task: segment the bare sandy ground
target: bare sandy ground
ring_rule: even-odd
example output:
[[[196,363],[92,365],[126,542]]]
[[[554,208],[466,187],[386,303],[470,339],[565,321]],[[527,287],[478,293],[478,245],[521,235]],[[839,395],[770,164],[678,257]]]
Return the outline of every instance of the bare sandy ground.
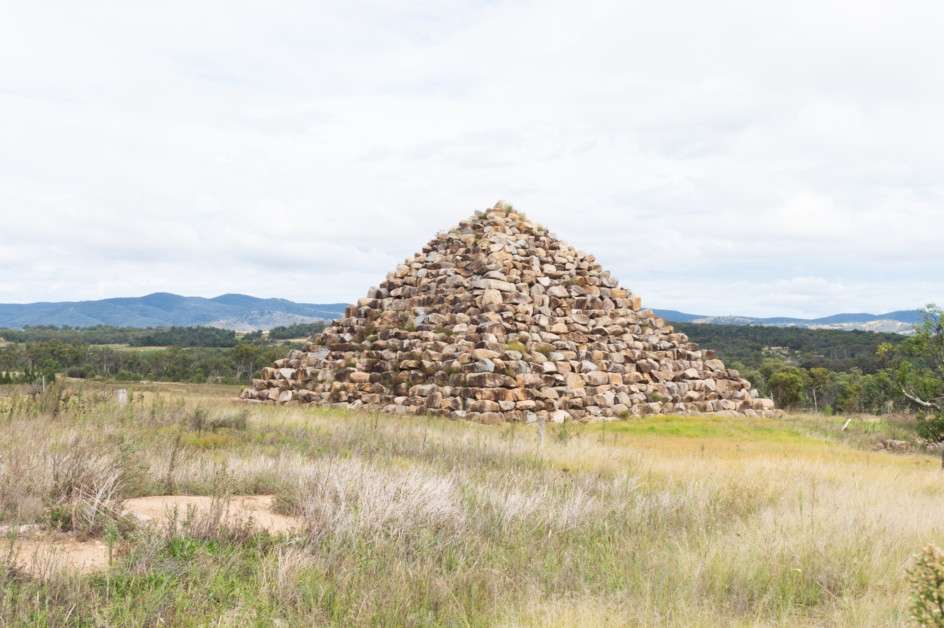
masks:
[[[71,571],[86,574],[108,567],[108,549],[106,543],[97,539],[82,542],[70,537],[53,538],[49,537],[27,537],[18,537],[15,543],[15,556],[13,562],[16,568],[36,577],[46,579],[64,571]],[[9,541],[5,538],[0,544],[0,556],[6,562],[10,548]]]
[[[36,531],[25,527],[15,540],[15,566],[35,577],[47,578],[63,571],[72,571],[85,574],[107,567],[109,562],[108,547],[105,541],[98,539],[81,542],[75,538]],[[302,519],[272,513],[273,496],[250,496],[231,496],[223,523],[231,525],[243,524],[251,518],[254,528],[277,533],[302,529]],[[196,508],[198,512],[206,512],[212,502],[212,498],[205,496],[156,496],[126,500],[123,505],[126,512],[141,521],[153,521],[160,523],[176,509],[179,522],[185,518],[190,507]],[[3,537],[0,541],[0,566],[8,559],[10,548],[10,541]]]
[[[269,495],[255,495],[253,496],[234,496],[230,498],[227,516],[223,522],[230,525],[244,522],[251,517],[254,527],[275,533],[301,529],[301,519],[280,515],[272,512],[273,497]],[[179,518],[184,518],[190,505],[202,512],[209,508],[213,498],[205,496],[157,496],[131,499],[124,502],[124,509],[141,520],[162,520],[176,508]]]

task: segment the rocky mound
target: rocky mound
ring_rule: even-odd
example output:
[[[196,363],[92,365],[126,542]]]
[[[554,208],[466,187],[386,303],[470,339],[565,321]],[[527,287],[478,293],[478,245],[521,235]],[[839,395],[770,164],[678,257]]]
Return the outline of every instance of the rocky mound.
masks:
[[[398,268],[303,349],[267,369],[241,397],[251,400],[351,407],[367,406],[386,412],[406,414],[439,414],[491,422],[506,420],[532,421],[540,417],[554,421],[675,413],[768,414],[774,410],[771,400],[757,398],[756,391],[708,350],[702,350],[655,315],[595,261],[594,256],[572,248],[501,201],[432,240]]]

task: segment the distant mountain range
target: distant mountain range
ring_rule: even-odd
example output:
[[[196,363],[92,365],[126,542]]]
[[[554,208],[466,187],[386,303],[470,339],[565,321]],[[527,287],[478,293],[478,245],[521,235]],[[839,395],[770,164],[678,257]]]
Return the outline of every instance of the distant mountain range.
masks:
[[[0,304],[0,327],[16,328],[41,325],[84,327],[99,325],[126,327],[212,326],[240,331],[267,330],[277,326],[334,319],[343,316],[347,303],[315,304],[298,303],[283,299],[264,299],[238,294],[226,294],[214,298],[186,297],[168,293],[155,293],[143,297],[121,298],[73,302],[17,304]],[[805,319],[781,317],[763,318],[736,316],[706,316],[689,314],[672,310],[654,309],[656,315],[671,322],[688,322],[730,325],[749,325],[841,329],[857,329],[910,334],[913,324],[921,321],[917,310],[903,310],[880,315],[864,314],[841,314],[815,319]]]
[[[168,293],[155,293],[143,297],[106,299],[94,301],[18,304],[0,304],[0,327],[18,328],[42,325],[85,327],[100,325],[131,327],[212,326],[240,331],[267,330],[277,326],[328,320],[343,316],[347,304],[304,304],[281,299],[264,299],[238,294],[226,294],[210,299],[199,297],[185,297]]]
[[[877,315],[861,313],[848,313],[813,319],[806,319],[783,317],[762,318],[738,316],[709,316],[689,314],[672,310],[655,309],[656,315],[671,322],[687,322],[722,325],[747,325],[789,327],[801,327],[813,329],[825,329],[860,330],[908,334],[913,333],[913,325],[921,321],[921,316],[917,310],[903,310]]]

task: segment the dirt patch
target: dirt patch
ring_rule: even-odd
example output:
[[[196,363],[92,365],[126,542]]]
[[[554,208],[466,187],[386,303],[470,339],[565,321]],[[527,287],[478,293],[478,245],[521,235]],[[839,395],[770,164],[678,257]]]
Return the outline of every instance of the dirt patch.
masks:
[[[107,567],[109,563],[108,547],[103,541],[96,539],[82,542],[70,537],[53,538],[45,537],[18,537],[15,543],[15,554],[12,562],[16,568],[32,576],[47,580],[54,575],[66,571],[87,574]],[[4,560],[8,558],[10,547],[9,541],[5,539],[0,542],[0,551]]]
[[[14,564],[16,568],[35,577],[46,579],[64,571],[86,574],[108,567],[109,562],[108,546],[103,540],[97,539],[81,542],[74,538],[35,531],[24,525],[16,539]],[[272,513],[273,496],[231,496],[225,516],[221,523],[228,525],[241,525],[251,520],[254,528],[277,533],[302,530],[302,519]],[[176,510],[179,521],[183,520],[191,508],[204,513],[211,507],[212,498],[205,496],[162,496],[130,499],[124,502],[124,511],[142,522],[154,521],[158,524]],[[0,561],[6,561],[9,555],[10,544],[8,539],[4,538],[0,540]]]
[[[229,499],[227,514],[222,523],[229,525],[245,523],[250,517],[255,527],[275,533],[301,529],[302,519],[277,514],[272,511],[273,495],[256,495],[254,496],[234,496]],[[192,507],[204,512],[212,505],[212,498],[205,496],[156,496],[131,499],[124,502],[124,509],[140,520],[162,520],[176,509],[180,518],[186,516],[188,509]]]

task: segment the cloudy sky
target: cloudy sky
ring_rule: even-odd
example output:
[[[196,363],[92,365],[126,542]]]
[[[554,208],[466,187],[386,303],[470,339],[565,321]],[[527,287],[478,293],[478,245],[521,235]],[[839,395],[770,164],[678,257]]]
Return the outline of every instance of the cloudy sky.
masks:
[[[230,292],[316,303],[353,301],[440,231],[503,198],[576,248],[591,252],[648,306],[705,314],[820,316],[842,312],[882,312],[944,302],[944,71],[944,3],[910,1],[676,2],[445,1],[305,2],[9,2],[0,21],[0,303],[82,300],[163,292],[209,297]]]

